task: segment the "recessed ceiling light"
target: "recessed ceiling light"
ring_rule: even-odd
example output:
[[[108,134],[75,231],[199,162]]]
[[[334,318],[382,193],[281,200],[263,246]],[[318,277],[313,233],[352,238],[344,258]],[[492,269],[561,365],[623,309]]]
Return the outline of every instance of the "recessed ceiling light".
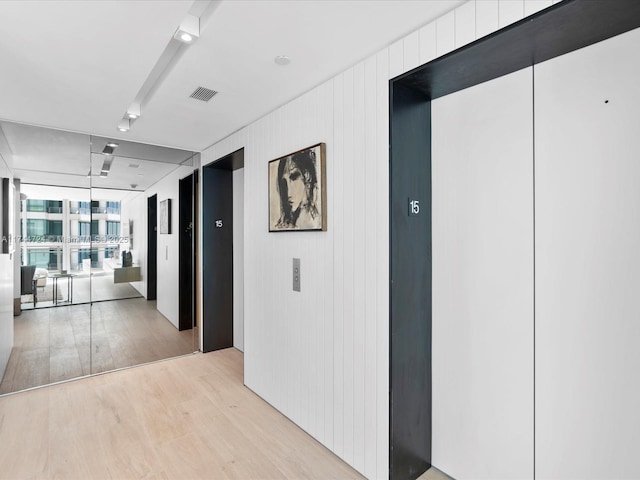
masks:
[[[126,117],[130,119],[136,119],[140,117],[141,115],[141,108],[139,103],[133,103],[128,108],[126,113]]]
[[[122,132],[125,132],[129,131],[130,127],[130,123],[129,119],[122,119],[118,124],[117,129]]]
[[[128,165],[130,166],[128,167],[133,168],[139,168],[139,166],[141,165],[132,163]]]
[[[141,173],[139,173],[136,175],[141,177],[144,175]]]
[[[180,24],[174,35],[174,38],[179,41],[184,43],[189,44],[193,43],[200,35],[200,19],[193,15],[187,14],[183,20]]]
[[[113,142],[109,142],[105,145],[112,148],[116,148],[120,145],[117,143]]]
[[[281,66],[285,66],[291,63],[291,58],[285,55],[278,55],[280,56],[276,56],[274,60],[276,64],[280,65]]]

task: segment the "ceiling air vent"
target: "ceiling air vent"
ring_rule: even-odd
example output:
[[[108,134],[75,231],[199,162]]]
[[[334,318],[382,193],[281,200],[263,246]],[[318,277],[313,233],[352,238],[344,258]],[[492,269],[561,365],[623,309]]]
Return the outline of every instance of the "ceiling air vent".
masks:
[[[214,96],[219,92],[203,87],[198,87],[189,97],[206,102],[207,102]]]

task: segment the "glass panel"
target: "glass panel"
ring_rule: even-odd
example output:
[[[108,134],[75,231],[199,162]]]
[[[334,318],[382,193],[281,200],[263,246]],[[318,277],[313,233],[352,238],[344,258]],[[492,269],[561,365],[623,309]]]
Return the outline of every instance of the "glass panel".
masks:
[[[92,307],[91,328],[91,372],[96,373],[189,353],[198,349],[197,338],[192,324],[182,326],[174,313],[179,302],[179,286],[175,272],[179,269],[177,251],[179,241],[177,234],[170,236],[155,233],[148,239],[148,197],[172,198],[177,211],[179,179],[193,172],[193,153],[189,152],[99,137],[91,137],[91,225],[80,226],[83,231],[90,229],[91,249],[79,249],[76,254],[79,262],[85,263],[90,271]],[[149,264],[153,260],[158,266],[156,280],[164,289],[162,295],[157,298],[148,295],[149,277]],[[165,256],[148,254],[148,241],[153,241],[166,247]],[[106,150],[107,144],[115,145]]]
[[[16,241],[16,270],[20,283],[19,316],[14,317],[14,348],[0,387],[0,394],[16,391],[76,377],[193,352],[198,349],[198,335],[191,318],[177,318],[174,312],[179,304],[190,313],[195,308],[191,298],[187,304],[179,302],[180,288],[177,273],[185,269],[179,263],[178,248],[182,241],[178,231],[179,207],[179,180],[191,174],[195,166],[192,152],[118,141],[117,155],[102,155],[108,139],[0,121],[0,132],[21,156],[13,175],[17,179],[15,213],[19,221],[20,236]],[[153,235],[148,239],[148,197],[172,201],[173,231],[171,235]],[[158,297],[147,300],[148,286],[147,267],[153,259],[157,266]],[[156,240],[158,255],[147,254],[148,240]],[[21,357],[36,359],[17,367]],[[194,224],[194,216],[190,214],[182,219]],[[186,276],[194,279],[193,270]]]
[[[0,393],[11,392],[90,374],[90,337],[89,306],[77,303],[90,301],[88,285],[82,292],[82,283],[75,276],[72,285],[68,274],[76,274],[78,269],[77,250],[84,244],[89,245],[89,238],[81,240],[72,220],[80,218],[79,204],[90,201],[90,181],[87,174],[90,169],[90,137],[85,135],[0,121],[0,132],[12,146],[13,151],[20,155],[19,163],[14,161],[14,173],[17,200],[15,209],[19,222],[20,237],[16,239],[16,263],[19,297],[16,307],[18,315],[14,317],[13,344],[21,347],[13,349],[7,367],[8,374],[1,380]],[[90,222],[89,216],[84,214],[86,222]],[[24,358],[35,359],[25,363]]]

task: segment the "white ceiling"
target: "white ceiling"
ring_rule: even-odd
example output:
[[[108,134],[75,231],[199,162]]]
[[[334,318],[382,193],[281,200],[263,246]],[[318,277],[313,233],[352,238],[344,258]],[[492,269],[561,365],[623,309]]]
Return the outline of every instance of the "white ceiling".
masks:
[[[17,1],[1,0],[0,8],[0,119],[113,138],[196,151],[200,151],[323,82],[414,30],[460,5],[464,0],[300,0],[130,1],[112,0],[72,1],[50,0]],[[167,56],[165,51],[175,47],[174,32],[188,12],[201,14],[201,37],[194,45],[183,47],[159,84],[142,104],[142,115],[127,133],[117,132],[116,126],[151,74],[156,64]],[[54,171],[66,168],[80,152],[68,145],[70,156],[63,162],[46,160],[39,169]],[[205,103],[188,98],[198,85],[220,92],[210,102]],[[275,65],[276,55],[288,55],[294,61],[286,67]],[[13,137],[5,130],[7,141],[14,144],[31,139]],[[40,150],[51,153],[51,148],[41,145]]]

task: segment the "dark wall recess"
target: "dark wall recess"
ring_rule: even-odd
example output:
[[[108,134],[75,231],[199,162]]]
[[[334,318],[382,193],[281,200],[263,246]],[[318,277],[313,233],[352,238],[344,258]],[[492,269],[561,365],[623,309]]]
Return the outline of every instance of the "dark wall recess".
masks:
[[[390,182],[390,222],[391,226],[390,249],[390,271],[391,275],[390,298],[390,352],[391,356],[390,385],[390,470],[391,478],[415,479],[431,466],[431,137],[431,104],[423,94],[399,85],[392,85],[391,123]]]
[[[198,171],[196,171],[179,181],[179,217],[178,221],[179,249],[179,331],[193,328],[194,324],[195,286],[195,271],[194,242],[197,234],[195,218],[195,196]]]

